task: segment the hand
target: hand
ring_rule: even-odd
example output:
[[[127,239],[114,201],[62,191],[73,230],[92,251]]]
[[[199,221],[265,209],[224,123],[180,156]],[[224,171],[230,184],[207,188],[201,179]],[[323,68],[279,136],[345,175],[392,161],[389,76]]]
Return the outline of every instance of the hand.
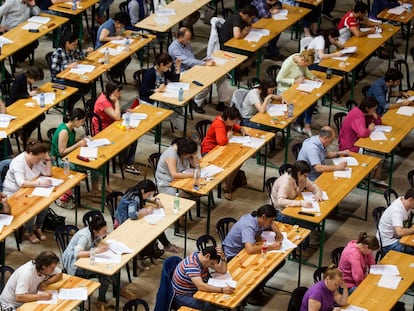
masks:
[[[79,141],[78,140],[77,147],[86,147],[87,145],[87,141],[85,138],[83,139]]]
[[[295,78],[295,83],[298,84],[300,84],[304,82],[305,78],[306,77],[300,77],[296,79]]]
[[[312,202],[304,200],[301,201],[301,206],[305,208],[311,208],[313,207]]]
[[[47,287],[46,281],[44,281],[40,283],[38,287],[38,290],[41,291],[46,291]]]
[[[50,300],[52,298],[52,294],[48,292],[41,292],[43,293],[38,293],[38,297],[39,299],[37,300]]]
[[[93,51],[94,51],[93,47],[88,47],[86,50],[87,53],[89,53]]]
[[[35,0],[29,0],[26,2],[30,7],[34,7],[36,4]]]
[[[206,61],[205,64],[207,66],[215,66],[216,64],[214,60],[210,59]]]
[[[341,156],[350,156],[350,151],[348,150],[342,150],[344,151],[340,151],[337,153]]]
[[[225,294],[232,294],[234,292],[234,288],[230,287],[231,286],[227,286],[222,288],[222,292]]]
[[[163,208],[163,205],[160,199],[156,199],[155,202],[155,203],[158,209],[159,208]]]
[[[156,88],[156,92],[164,92],[166,88],[166,85],[165,84],[161,84],[158,88],[157,90]]]
[[[242,128],[241,127],[240,132],[243,136],[249,136],[249,135],[244,128]]]
[[[334,53],[335,58],[336,57],[340,57],[344,55],[342,52],[338,51],[339,52]]]
[[[182,62],[181,59],[177,58],[175,62],[175,68],[178,69],[180,68]]]
[[[51,180],[47,179],[40,179],[42,180],[38,180],[38,186],[43,187],[50,187],[52,184]]]
[[[314,200],[318,201],[316,202],[321,202],[322,200],[322,193],[323,192],[319,191],[314,195]]]
[[[274,98],[274,94],[270,94],[266,96],[264,102],[270,103],[273,99]]]
[[[345,161],[340,162],[337,166],[336,164],[336,170],[345,170],[347,167],[347,162]]]
[[[225,255],[222,248],[220,247],[216,247],[216,251],[217,253],[222,259],[225,258]]]
[[[376,124],[373,123],[369,124],[368,128],[371,132],[372,131],[375,129],[375,125]]]
[[[233,131],[231,130],[230,129],[227,133],[227,138],[230,139],[233,135]]]
[[[1,25],[0,28],[0,32],[6,32],[8,29],[9,28],[5,25]]]
[[[74,62],[72,63],[68,65],[67,64],[67,68],[77,68],[77,64],[78,66],[77,62]]]
[[[280,249],[282,244],[282,240],[278,241],[276,241],[272,244],[267,246],[267,249],[270,250],[276,250]]]
[[[95,253],[98,254],[105,252],[109,249],[109,245],[105,244],[107,245],[103,245],[95,248]]]
[[[118,102],[118,97],[116,95],[112,94],[109,96],[109,97],[112,102],[114,103]]]
[[[37,90],[33,90],[29,92],[29,96],[34,96],[39,92]]]

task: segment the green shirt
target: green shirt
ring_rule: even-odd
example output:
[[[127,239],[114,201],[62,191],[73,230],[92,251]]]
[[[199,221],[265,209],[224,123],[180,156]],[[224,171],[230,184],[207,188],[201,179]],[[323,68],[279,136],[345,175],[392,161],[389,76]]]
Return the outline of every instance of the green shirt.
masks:
[[[51,147],[51,155],[53,158],[57,160],[62,158],[62,157],[59,152],[58,139],[59,141],[59,135],[61,131],[67,131],[69,136],[66,148],[67,147],[73,146],[76,142],[76,133],[74,130],[70,131],[68,127],[67,127],[65,123],[61,123],[56,130],[52,138]]]

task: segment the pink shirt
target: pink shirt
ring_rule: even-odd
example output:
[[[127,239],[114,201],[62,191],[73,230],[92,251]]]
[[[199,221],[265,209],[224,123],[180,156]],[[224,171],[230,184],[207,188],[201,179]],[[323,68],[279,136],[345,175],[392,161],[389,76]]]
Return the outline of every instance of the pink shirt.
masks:
[[[102,122],[102,130],[109,126],[109,125],[113,123],[114,120],[105,113],[104,109],[109,108],[114,108],[113,104],[109,101],[104,93],[102,93],[98,98],[95,103],[94,108],[94,113],[96,113],[101,118]],[[98,123],[96,118],[93,118],[93,122],[94,132],[97,133],[99,132]]]

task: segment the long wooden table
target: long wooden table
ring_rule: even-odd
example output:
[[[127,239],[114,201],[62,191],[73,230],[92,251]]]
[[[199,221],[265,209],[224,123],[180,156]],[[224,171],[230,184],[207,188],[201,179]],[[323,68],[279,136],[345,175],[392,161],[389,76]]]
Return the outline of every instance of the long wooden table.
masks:
[[[66,274],[63,274],[62,280],[58,282],[51,284],[47,287],[47,290],[58,290],[62,288],[67,289],[82,288],[86,288],[87,290],[88,297],[97,289],[100,287],[100,283],[93,281],[89,279],[84,279],[79,277]],[[25,303],[16,310],[21,311],[69,311],[74,309],[80,305],[80,310],[84,309],[83,305],[85,301],[79,300],[58,300],[58,304],[39,304],[36,302],[29,302]]]
[[[203,90],[209,88],[214,83],[229,72],[245,61],[247,58],[246,56],[233,53],[228,53],[221,51],[216,51],[212,56],[226,62],[222,65],[210,66],[195,66],[184,72],[180,77],[180,82],[189,83],[190,87],[188,91],[184,91],[183,101],[179,101],[178,98],[165,97],[162,93],[156,92],[150,98],[155,101],[178,107],[184,107],[185,111],[184,116],[184,136],[186,136],[187,116],[188,105],[191,99],[193,98]],[[203,84],[203,86],[199,86],[192,83],[195,80]],[[171,3],[178,2],[179,1],[175,1]],[[227,56],[231,54],[231,57]]]
[[[145,219],[133,220],[129,219],[122,224],[115,230],[108,235],[105,239],[112,239],[123,243],[134,251],[129,254],[123,254],[120,263],[107,264],[97,263],[91,266],[89,258],[80,258],[75,262],[75,266],[90,271],[109,276],[117,275],[118,281],[118,285],[120,285],[120,269],[170,226],[174,223],[189,210],[194,206],[195,202],[191,200],[180,198],[180,208],[178,214],[173,214],[173,204],[175,196],[164,194],[158,194],[157,197],[160,198],[162,204],[163,204],[166,216],[154,225],[150,224]],[[116,290],[116,310],[119,310],[119,286]],[[184,254],[186,250],[186,237],[184,243]]]
[[[309,216],[298,214],[303,210],[299,207],[286,207],[282,212],[282,214],[298,220],[305,221],[314,224],[321,224],[322,226],[320,237],[318,268],[322,266],[323,252],[323,248],[325,236],[325,222],[327,217],[358,184],[368,175],[368,180],[366,200],[365,216],[364,220],[367,220],[369,198],[370,173],[380,162],[379,158],[357,153],[351,153],[351,156],[355,157],[360,165],[356,166],[352,166],[352,174],[351,178],[336,178],[333,176],[334,172],[324,172],[317,178],[315,182],[321,189],[327,193],[329,200],[320,202],[320,213],[310,213],[314,216]],[[302,199],[301,195],[296,199]]]
[[[292,122],[303,113],[307,109],[320,99],[322,98],[342,80],[342,76],[332,75],[332,79],[326,79],[326,74],[322,72],[313,70],[312,73],[318,78],[322,79],[323,83],[321,87],[309,93],[297,91],[298,84],[292,85],[289,89],[282,94],[283,98],[289,103],[294,104],[294,114],[293,118],[288,118],[283,116],[279,117],[272,117],[267,113],[258,113],[249,120],[278,130],[284,131],[286,135],[285,138],[285,148],[284,163],[287,163],[288,159],[288,151],[291,126]],[[329,113],[329,124],[331,117],[332,101],[331,103]]]
[[[124,120],[115,121],[109,126],[94,137],[94,139],[106,138],[113,143],[111,145],[103,146],[98,148],[98,157],[88,162],[81,161],[77,157],[80,153],[80,148],[75,149],[68,156],[69,162],[89,169],[97,170],[101,170],[103,178],[102,179],[102,195],[101,206],[102,212],[104,211],[105,201],[104,195],[105,191],[105,178],[107,161],[109,161],[117,155],[123,150],[159,124],[171,115],[172,111],[144,104],[141,104],[132,111],[134,112],[147,114],[148,116],[145,120],[141,120],[139,126],[136,128],[131,128],[127,131],[124,131],[118,127]]]
[[[248,254],[244,248],[243,250],[230,261],[227,266],[229,272],[234,280],[237,281],[237,286],[233,294],[229,295],[225,294],[197,291],[193,297],[219,306],[227,309],[234,309],[241,305],[242,301],[288,256],[294,249],[290,249],[284,252],[268,252],[264,259],[261,254]],[[310,230],[282,223],[276,222],[280,230],[287,233],[288,240],[299,246],[306,238],[310,234]],[[300,286],[300,276],[301,266],[299,261],[298,278],[298,286]]]
[[[348,303],[360,307],[365,308],[369,311],[374,311],[379,310],[386,311],[391,310],[393,306],[397,303],[400,298],[410,287],[414,281],[414,268],[411,266],[414,261],[414,256],[407,254],[390,250],[381,261],[380,264],[396,265],[402,278],[396,290],[383,287],[377,285],[381,277],[381,275],[368,274],[367,276],[348,299]]]
[[[320,66],[328,68],[329,67],[335,71],[346,73],[352,73],[351,92],[350,99],[354,99],[354,89],[356,76],[356,72],[357,67],[361,64],[373,54],[374,54],[379,47],[392,38],[392,36],[398,32],[400,28],[399,26],[395,26],[388,24],[384,24],[382,29],[381,38],[369,38],[365,36],[360,38],[354,36],[344,43],[345,47],[356,46],[358,51],[348,56],[348,58],[345,62],[337,60],[331,58],[322,60],[319,64]]]

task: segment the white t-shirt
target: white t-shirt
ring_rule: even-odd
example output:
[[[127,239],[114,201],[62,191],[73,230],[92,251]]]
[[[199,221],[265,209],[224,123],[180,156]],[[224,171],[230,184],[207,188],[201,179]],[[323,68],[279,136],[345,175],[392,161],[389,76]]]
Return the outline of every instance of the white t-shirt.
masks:
[[[406,210],[402,203],[401,198],[398,198],[385,210],[380,220],[379,225],[379,231],[381,238],[383,246],[388,246],[398,241],[400,239],[396,235],[394,229],[395,226],[403,227],[403,222],[407,220],[410,212]],[[379,238],[378,235],[377,233],[377,238]]]
[[[260,90],[256,88],[254,88],[248,92],[241,106],[240,113],[243,119],[249,119],[256,115],[258,111],[255,106],[256,103],[262,103],[262,101],[260,97]]]
[[[318,49],[319,50],[323,50],[324,54],[325,52],[325,41],[323,36],[318,36],[314,38],[313,39],[309,44],[308,43],[307,49],[314,49],[315,51],[315,56],[314,63],[318,64],[321,60],[319,57]]]
[[[23,294],[36,294],[38,291],[38,287],[41,282],[45,280],[47,276],[42,274],[39,276],[36,270],[35,264],[31,260],[18,268],[10,277],[0,296],[0,303],[3,308],[11,308],[15,309],[23,304],[16,301],[16,295]],[[52,274],[55,275],[61,273],[61,269],[57,268],[56,267]]]

